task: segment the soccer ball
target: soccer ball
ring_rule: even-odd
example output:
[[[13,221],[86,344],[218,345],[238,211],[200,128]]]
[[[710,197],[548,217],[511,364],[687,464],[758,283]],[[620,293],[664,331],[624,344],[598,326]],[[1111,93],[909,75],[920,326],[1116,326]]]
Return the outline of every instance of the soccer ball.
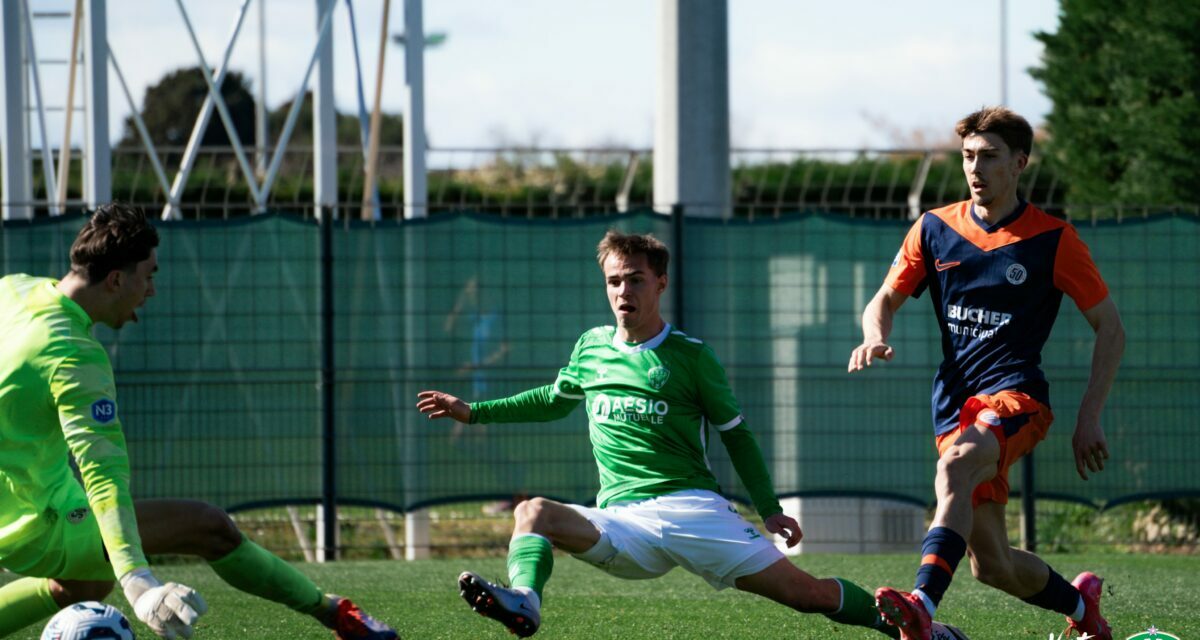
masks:
[[[74,604],[61,610],[50,619],[41,636],[41,640],[134,640],[135,636],[128,620],[119,610],[99,602],[91,601]]]
[[[935,621],[931,624],[931,640],[969,640],[969,638],[959,629],[950,625]]]

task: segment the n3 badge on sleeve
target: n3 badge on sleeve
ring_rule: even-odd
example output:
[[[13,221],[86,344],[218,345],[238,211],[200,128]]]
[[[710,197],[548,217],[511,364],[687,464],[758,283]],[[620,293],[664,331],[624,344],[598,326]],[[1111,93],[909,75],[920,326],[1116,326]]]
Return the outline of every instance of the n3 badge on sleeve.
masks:
[[[107,398],[98,400],[92,404],[91,411],[93,418],[96,422],[103,424],[109,423],[116,418],[116,403]]]

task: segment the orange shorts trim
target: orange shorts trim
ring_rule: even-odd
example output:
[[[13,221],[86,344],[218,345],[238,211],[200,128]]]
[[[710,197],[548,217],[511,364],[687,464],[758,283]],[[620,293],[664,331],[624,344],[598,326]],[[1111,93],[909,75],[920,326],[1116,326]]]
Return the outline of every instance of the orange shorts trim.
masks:
[[[1050,409],[1026,394],[1016,391],[1006,390],[990,395],[979,395],[969,398],[960,412],[958,428],[937,437],[936,444],[939,456],[955,443],[962,432],[976,423],[979,413],[985,410],[992,410],[999,419],[997,424],[986,425],[997,438],[1001,449],[996,476],[976,487],[972,495],[972,500],[974,507],[988,501],[1007,505],[1010,488],[1008,477],[1009,468],[1019,459],[1033,450],[1040,441],[1044,439],[1054,418]]]

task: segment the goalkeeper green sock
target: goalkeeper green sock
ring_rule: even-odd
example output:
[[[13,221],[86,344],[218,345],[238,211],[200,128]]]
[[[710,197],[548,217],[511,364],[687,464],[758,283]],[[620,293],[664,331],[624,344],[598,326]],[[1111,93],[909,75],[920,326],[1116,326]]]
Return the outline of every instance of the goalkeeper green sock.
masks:
[[[57,612],[60,608],[53,598],[49,586],[49,580],[44,578],[21,578],[0,587],[0,637],[4,637],[41,620]]]
[[[310,615],[321,616],[328,607],[327,598],[313,582],[291,565],[243,536],[243,542],[233,551],[224,557],[209,563],[213,570],[227,583],[240,590],[284,605],[293,610]]]
[[[548,539],[538,534],[519,534],[512,539],[510,543],[507,563],[510,581],[512,588],[528,588],[536,593],[540,602],[544,586],[551,574],[553,567],[552,546]]]
[[[875,598],[863,589],[850,581],[840,578],[833,578],[840,584],[842,591],[841,607],[835,612],[825,616],[837,623],[871,628],[894,638],[900,637],[898,629],[886,623],[879,614],[875,604]]]

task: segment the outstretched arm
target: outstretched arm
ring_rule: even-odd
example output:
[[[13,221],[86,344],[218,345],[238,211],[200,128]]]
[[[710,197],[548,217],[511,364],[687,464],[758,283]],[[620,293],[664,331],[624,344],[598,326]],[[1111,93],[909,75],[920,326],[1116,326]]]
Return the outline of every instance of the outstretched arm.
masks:
[[[417,408],[430,419],[450,418],[462,423],[482,423],[544,422],[560,419],[569,414],[580,402],[580,398],[566,396],[556,390],[556,385],[546,385],[505,398],[487,401],[468,403],[450,394],[433,390],[419,391]]]
[[[465,424],[470,422],[471,409],[469,404],[453,395],[434,390],[418,392],[418,399],[417,408],[430,419],[449,418]]]
[[[1104,461],[1109,457],[1104,431],[1100,423],[1100,415],[1112,386],[1125,347],[1125,333],[1118,309],[1110,296],[1083,313],[1095,332],[1095,340],[1089,381],[1081,403],[1072,442],[1077,471],[1084,480],[1088,479],[1086,471],[1098,472],[1104,469]]]
[[[886,343],[892,329],[894,315],[909,296],[893,288],[889,284],[884,284],[866,307],[862,315],[863,343],[852,350],[848,365],[848,372],[852,373],[871,366],[873,358],[880,358],[889,361],[894,357],[894,349]]]

